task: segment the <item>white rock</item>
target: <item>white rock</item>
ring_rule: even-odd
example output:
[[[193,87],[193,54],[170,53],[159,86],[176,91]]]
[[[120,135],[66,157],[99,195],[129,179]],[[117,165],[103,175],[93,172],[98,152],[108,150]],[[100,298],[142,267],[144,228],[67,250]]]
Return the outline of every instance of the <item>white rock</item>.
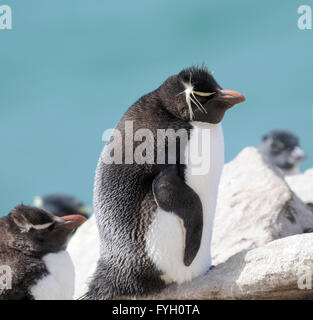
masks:
[[[306,205],[292,192],[282,176],[274,167],[269,164],[265,163],[262,157],[256,148],[249,147],[244,149],[234,160],[225,165],[220,185],[217,209],[215,219],[212,243],[213,264],[217,264],[223,262],[233,255],[243,250],[259,247],[273,240],[292,235],[302,233],[306,229],[313,227],[313,217],[312,213]]]

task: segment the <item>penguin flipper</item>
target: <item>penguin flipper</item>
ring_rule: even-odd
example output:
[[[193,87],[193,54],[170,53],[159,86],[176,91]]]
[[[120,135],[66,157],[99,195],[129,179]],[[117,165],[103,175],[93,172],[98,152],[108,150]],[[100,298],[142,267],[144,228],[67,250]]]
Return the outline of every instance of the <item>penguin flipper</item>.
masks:
[[[162,210],[173,213],[183,220],[184,225],[186,232],[185,242],[184,263],[187,267],[191,264],[196,256],[200,247],[202,235],[203,223],[203,217],[202,204],[200,199],[193,189],[189,187],[179,175],[177,165],[172,165],[160,172],[153,182],[152,189],[157,204]]]

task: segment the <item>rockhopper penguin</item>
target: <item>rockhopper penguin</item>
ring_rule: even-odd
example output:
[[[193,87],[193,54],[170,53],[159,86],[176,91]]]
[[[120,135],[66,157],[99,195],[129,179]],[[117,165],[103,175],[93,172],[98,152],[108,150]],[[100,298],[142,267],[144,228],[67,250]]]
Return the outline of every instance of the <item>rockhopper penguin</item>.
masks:
[[[224,142],[221,122],[226,111],[234,105],[246,99],[236,91],[222,89],[205,67],[191,67],[169,78],[157,89],[139,99],[124,115],[118,124],[115,132],[120,132],[121,140],[116,139],[117,135],[113,134],[111,140],[105,147],[99,160],[96,171],[94,191],[94,207],[100,238],[100,258],[84,299],[110,299],[120,296],[139,296],[159,291],[172,282],[181,283],[192,279],[208,271],[211,265],[210,244],[219,181],[224,161]],[[199,154],[197,148],[201,139],[201,148],[210,146],[210,152],[203,151],[201,164],[205,169],[196,172],[197,163],[188,161],[194,154]],[[178,138],[174,135],[175,149],[170,146],[174,139],[167,138],[163,146],[158,137],[168,129],[183,134]],[[136,158],[140,152],[145,160],[129,163],[129,152]],[[116,146],[116,140],[124,147],[119,151],[111,146]],[[123,161],[110,163],[110,158],[115,157]],[[134,135],[129,134],[128,127],[131,123]],[[142,137],[148,128],[151,135]],[[159,161],[164,154],[165,161]],[[152,158],[146,155],[152,153]],[[183,139],[186,132],[187,139]]]
[[[74,271],[72,262],[68,254],[65,250],[70,236],[74,230],[87,219],[79,215],[71,215],[60,218],[38,208],[19,205],[7,216],[0,219],[0,266],[5,266],[10,268],[11,278],[12,282],[10,288],[0,288],[0,300],[19,300],[30,299],[49,300],[72,299],[74,291]]]

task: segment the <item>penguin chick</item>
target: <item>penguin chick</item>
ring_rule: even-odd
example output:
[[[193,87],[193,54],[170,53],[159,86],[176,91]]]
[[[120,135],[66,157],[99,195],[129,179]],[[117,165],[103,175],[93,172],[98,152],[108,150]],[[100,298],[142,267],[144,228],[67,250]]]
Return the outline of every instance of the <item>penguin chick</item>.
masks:
[[[61,217],[65,215],[73,215],[78,214],[83,216],[88,219],[91,211],[89,207],[85,206],[83,202],[79,199],[73,196],[64,194],[51,194],[42,197],[36,196],[34,200],[34,206],[41,208],[57,216]]]
[[[0,219],[0,266],[6,266],[9,270],[10,281],[11,283],[10,287],[0,288],[0,300],[38,300],[47,300],[72,299],[74,288],[74,271],[72,262],[68,254],[65,250],[70,236],[77,227],[87,220],[79,215],[72,215],[59,218],[41,209],[22,205],[19,205],[7,216]]]
[[[300,173],[300,168],[299,166],[302,161],[306,159],[306,156],[304,152],[300,147],[299,143],[299,139],[296,135],[289,131],[285,130],[272,130],[263,137],[259,145],[259,150],[264,157],[272,164],[279,168],[284,176],[291,175]]]

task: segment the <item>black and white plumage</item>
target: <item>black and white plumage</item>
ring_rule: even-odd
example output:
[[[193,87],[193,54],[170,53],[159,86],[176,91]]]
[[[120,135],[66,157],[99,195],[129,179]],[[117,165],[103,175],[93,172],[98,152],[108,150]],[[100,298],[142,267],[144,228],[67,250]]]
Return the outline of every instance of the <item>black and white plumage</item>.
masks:
[[[71,299],[74,291],[74,271],[72,262],[66,250],[67,243],[73,231],[87,219],[79,215],[72,215],[61,218],[53,215],[41,209],[22,205],[19,205],[7,216],[0,219],[0,265],[10,267],[12,278],[12,287],[0,290],[0,300],[8,300],[41,299],[46,300]]]
[[[219,180],[224,161],[224,149],[222,128],[220,123],[226,111],[235,104],[244,101],[244,97],[235,91],[223,90],[205,68],[192,67],[170,77],[157,89],[139,99],[125,114],[116,128],[122,134],[122,143],[126,142],[125,125],[126,121],[132,121],[134,132],[148,128],[153,134],[153,140],[157,135],[157,129],[183,129],[187,132],[188,138],[185,145],[180,146],[176,140],[177,154],[169,154],[168,144],[161,150],[154,148],[154,163],[109,164],[104,160],[111,155],[111,140],[104,149],[97,166],[94,191],[94,208],[100,236],[101,246],[100,258],[85,299],[109,299],[119,296],[128,295],[135,296],[144,295],[161,290],[167,283],[174,282],[179,283],[190,280],[208,270],[211,264],[210,243]],[[205,162],[210,162],[210,170],[202,175],[193,175],[188,165],[183,164],[188,156],[187,150],[195,151],[196,137],[206,129],[211,132],[204,137],[212,148],[210,154],[206,155]],[[156,164],[157,152],[166,152],[165,164]],[[137,148],[141,141],[134,141],[132,152]],[[169,157],[176,159],[176,164],[169,164]],[[125,159],[124,152],[121,157]]]
[[[50,194],[42,197],[36,196],[34,200],[34,205],[47,211],[57,216],[61,217],[65,215],[73,215],[78,214],[82,215],[86,218],[89,219],[90,210],[81,200],[73,196],[65,194],[59,193],[54,194]]]
[[[273,130],[268,133],[264,135],[259,145],[259,150],[264,157],[272,164],[279,168],[284,175],[291,175],[300,173],[300,169],[299,165],[306,157],[304,151],[300,148],[299,139],[295,134],[290,131],[286,130]]]

